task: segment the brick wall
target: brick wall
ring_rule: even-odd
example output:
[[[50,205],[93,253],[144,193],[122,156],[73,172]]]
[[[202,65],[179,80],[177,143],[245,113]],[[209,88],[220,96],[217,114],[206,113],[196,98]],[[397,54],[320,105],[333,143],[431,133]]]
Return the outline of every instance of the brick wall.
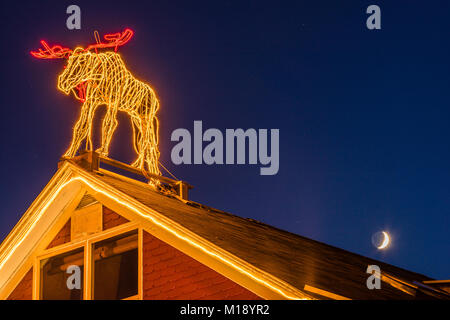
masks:
[[[143,297],[145,300],[158,299],[162,300],[167,299],[179,300],[183,299],[192,300],[233,300],[260,300],[258,296],[178,250],[144,231],[143,246]]]
[[[68,221],[62,228],[48,246],[47,249],[49,249],[65,243],[67,243],[71,241],[71,219],[68,220]]]
[[[125,223],[129,222],[130,221],[121,216],[109,209],[104,206],[103,207],[103,230],[106,230]]]
[[[8,300],[31,300],[32,298],[32,290],[33,272],[33,268],[31,268],[26,274],[23,278],[18,284],[11,294],[9,295]]]

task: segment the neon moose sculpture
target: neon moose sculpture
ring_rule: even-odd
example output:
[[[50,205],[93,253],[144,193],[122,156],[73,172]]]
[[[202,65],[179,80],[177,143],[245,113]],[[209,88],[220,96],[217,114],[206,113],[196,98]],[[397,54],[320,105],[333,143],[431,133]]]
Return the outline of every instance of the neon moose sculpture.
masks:
[[[107,111],[102,123],[102,130],[101,147],[96,150],[101,156],[107,157],[112,137],[118,123],[116,118],[119,111],[125,112],[130,116],[133,130],[133,145],[138,157],[131,166],[153,174],[160,175],[159,164],[158,136],[159,124],[156,115],[159,108],[159,102],[153,89],[148,85],[134,78],[128,70],[117,51],[118,47],[123,46],[133,37],[133,30],[127,29],[121,33],[104,35],[105,42],[101,42],[97,33],[95,33],[97,43],[90,45],[85,49],[78,46],[75,50],[56,45],[51,47],[44,41],[40,41],[43,47],[37,51],[30,51],[33,56],[40,59],[55,59],[66,58],[68,62],[64,70],[58,77],[58,89],[68,95],[73,92],[75,97],[82,102],[81,114],[73,129],[73,138],[69,147],[63,157],[70,158],[74,157],[84,140],[86,140],[86,149],[92,151],[93,147],[92,138],[92,125],[95,112],[98,106],[106,105]],[[115,49],[109,51],[99,52],[100,49]]]

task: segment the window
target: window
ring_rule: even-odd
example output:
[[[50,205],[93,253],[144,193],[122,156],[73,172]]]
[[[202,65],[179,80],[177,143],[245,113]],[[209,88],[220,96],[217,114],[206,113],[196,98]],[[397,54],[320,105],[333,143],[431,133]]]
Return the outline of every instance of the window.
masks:
[[[93,296],[95,300],[102,300],[123,299],[138,295],[138,236],[137,232],[133,232],[103,241],[93,245],[93,258],[94,262],[93,279]]]
[[[139,292],[139,238],[142,234],[129,226],[112,232],[96,234],[75,243],[69,244],[57,250],[51,251],[43,256],[45,258],[35,261],[40,270],[38,280],[38,298],[42,300],[75,300],[90,299],[101,300],[134,299],[138,298]]]
[[[82,248],[49,258],[41,261],[41,291],[40,295],[42,300],[79,300],[83,299],[83,284],[84,262],[84,253]],[[80,278],[79,285],[80,285],[79,289],[75,288],[69,289],[68,283],[69,277],[71,277],[73,273],[67,273],[68,267],[75,266],[79,267],[80,272],[76,271]]]

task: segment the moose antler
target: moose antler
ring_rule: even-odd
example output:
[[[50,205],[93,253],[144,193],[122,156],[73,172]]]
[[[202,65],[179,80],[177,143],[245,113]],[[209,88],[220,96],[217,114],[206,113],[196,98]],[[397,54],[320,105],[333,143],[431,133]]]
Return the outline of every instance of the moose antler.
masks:
[[[134,33],[131,29],[126,29],[123,33],[106,34],[104,37],[105,40],[109,42],[105,43],[101,42],[99,40],[97,44],[89,45],[86,49],[87,51],[91,49],[104,48],[115,48],[115,51],[117,51],[117,48],[127,43],[132,37]]]
[[[55,45],[51,47],[43,40],[42,39],[41,43],[45,50],[40,49],[39,47],[39,51],[32,51],[30,52],[34,57],[42,59],[50,59],[67,58],[72,52],[72,50],[68,48],[63,48],[63,47],[59,45]]]

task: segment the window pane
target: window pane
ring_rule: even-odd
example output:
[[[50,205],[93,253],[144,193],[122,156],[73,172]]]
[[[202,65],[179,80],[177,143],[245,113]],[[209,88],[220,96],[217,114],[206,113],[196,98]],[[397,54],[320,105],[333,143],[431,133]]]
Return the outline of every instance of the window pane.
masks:
[[[93,256],[94,262],[94,270],[93,274],[94,284],[94,299],[99,300],[114,300],[127,298],[138,294],[138,237],[137,230],[129,233],[94,244]]]
[[[81,300],[83,297],[83,286],[84,264],[84,255],[83,248],[82,248],[53,257],[41,261],[41,300]]]

